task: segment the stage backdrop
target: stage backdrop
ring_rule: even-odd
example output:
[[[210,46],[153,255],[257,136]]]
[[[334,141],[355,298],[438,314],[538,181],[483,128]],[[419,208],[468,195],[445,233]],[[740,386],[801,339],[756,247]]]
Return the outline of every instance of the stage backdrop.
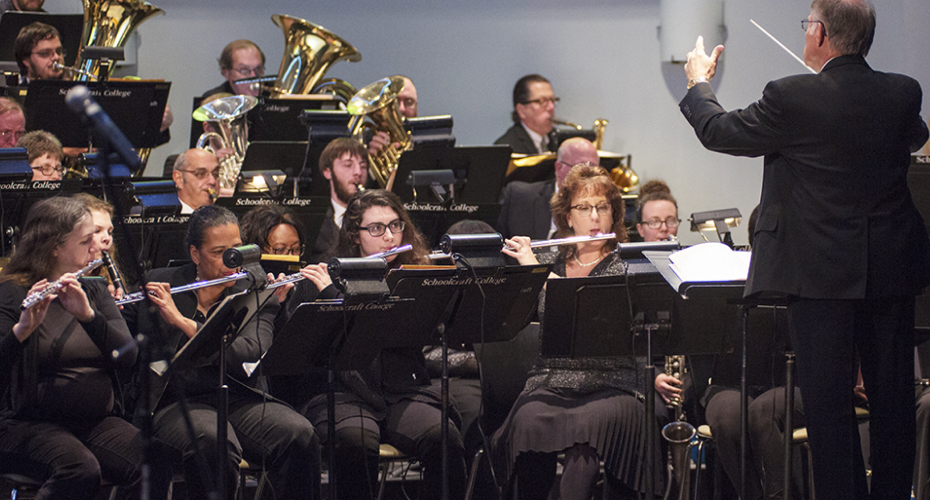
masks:
[[[147,173],[159,176],[165,158],[188,147],[190,99],[223,82],[216,61],[225,43],[238,38],[252,39],[267,53],[267,73],[277,72],[284,43],[282,32],[269,20],[275,12],[301,17],[328,28],[354,45],[364,55],[361,63],[336,63],[326,76],[344,78],[359,87],[385,76],[400,73],[412,77],[418,89],[420,115],[453,114],[458,145],[490,144],[510,126],[512,84],[523,74],[540,73],[550,79],[561,101],[556,115],[589,127],[595,118],[609,119],[604,149],[632,155],[632,165],[642,179],[663,178],[678,199],[683,220],[692,212],[737,207],[747,217],[760,198],[762,159],[728,157],[703,150],[676,106],[686,90],[683,68],[659,61],[659,0],[511,0],[436,1],[432,0],[363,0],[310,2],[295,0],[154,0],[167,14],[149,20],[139,28],[138,66],[131,71],[144,78],[163,78],[174,82],[170,100],[175,116],[171,143],[154,150]],[[801,56],[805,39],[800,23],[810,12],[809,0],[747,0],[725,3],[726,47],[714,86],[721,103],[728,109],[744,107],[760,97],[765,82],[805,70],[751,24],[751,17]],[[926,0],[875,0],[879,27],[868,60],[874,69],[910,74],[930,91],[930,31],[926,27],[930,6]],[[47,0],[46,8],[52,12],[81,12],[78,0]],[[698,243],[701,237],[684,229],[679,235],[686,244]],[[747,240],[745,227],[734,231],[734,240],[741,245]],[[924,96],[923,116],[930,112],[930,97]]]

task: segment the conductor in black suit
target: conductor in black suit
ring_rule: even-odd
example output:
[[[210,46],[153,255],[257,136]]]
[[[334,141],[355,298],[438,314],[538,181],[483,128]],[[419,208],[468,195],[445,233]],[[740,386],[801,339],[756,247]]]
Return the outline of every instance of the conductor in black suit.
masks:
[[[513,106],[512,117],[514,125],[493,143],[511,145],[514,153],[523,154],[538,154],[555,151],[558,145],[553,122],[555,105],[559,102],[559,98],[555,96],[550,82],[539,74],[531,74],[520,78],[515,85],[513,91]]]
[[[529,183],[521,181],[514,181],[507,184],[502,191],[500,200],[501,206],[498,222],[498,229],[507,239],[516,236],[527,236],[534,240],[548,240],[556,228],[551,215],[550,201],[554,192],[574,165],[584,163],[599,165],[598,151],[593,143],[583,138],[577,137],[565,140],[559,148],[555,164],[555,177],[549,180]]]
[[[707,57],[700,37],[685,67],[690,89],[679,106],[706,148],[733,155],[764,156],[763,186],[746,296],[770,291],[788,296],[789,329],[797,357],[812,453],[817,499],[868,498],[852,396],[857,351],[870,404],[872,498],[909,499],[914,450],[913,340],[914,298],[930,279],[930,245],[923,222],[912,201],[906,180],[910,154],[928,139],[928,129],[919,114],[922,96],[918,82],[906,76],[875,71],[864,61],[874,36],[875,11],[866,0],[814,0],[809,17],[801,23],[806,32],[805,63],[819,73],[793,76],[768,83],[761,99],[745,109],[727,112],[717,103],[710,85],[722,45]]]

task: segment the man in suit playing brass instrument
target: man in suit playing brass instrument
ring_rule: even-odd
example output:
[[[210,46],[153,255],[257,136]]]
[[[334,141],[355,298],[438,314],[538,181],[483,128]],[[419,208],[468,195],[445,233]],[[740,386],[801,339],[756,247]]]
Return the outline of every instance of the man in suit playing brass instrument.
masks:
[[[538,154],[555,151],[558,145],[554,133],[554,109],[560,98],[555,97],[550,81],[538,74],[531,74],[520,78],[513,89],[513,106],[512,117],[514,125],[508,129],[506,133],[497,139],[493,144],[506,144],[511,146],[514,153],[523,154]]]
[[[176,160],[172,174],[172,178],[176,185],[180,202],[182,207],[181,214],[190,214],[199,207],[213,205],[215,201],[218,187],[219,162],[214,154],[204,149],[193,148],[180,154]]]
[[[807,34],[803,60],[818,73],[791,76],[768,83],[761,99],[744,109],[727,112],[718,104],[710,84],[722,46],[707,55],[700,37],[685,66],[689,90],[679,106],[706,148],[732,155],[765,157],[759,219],[755,231],[752,259],[745,294],[772,292],[788,296],[789,332],[795,349],[812,453],[816,495],[820,500],[869,498],[850,386],[854,376],[857,351],[870,404],[871,498],[909,499],[915,438],[913,349],[914,298],[930,281],[930,242],[923,222],[912,201],[906,180],[911,156],[928,138],[928,129],[920,115],[922,92],[918,82],[906,76],[875,71],[864,61],[874,36],[875,10],[867,0],[814,0],[809,16],[801,23]]]

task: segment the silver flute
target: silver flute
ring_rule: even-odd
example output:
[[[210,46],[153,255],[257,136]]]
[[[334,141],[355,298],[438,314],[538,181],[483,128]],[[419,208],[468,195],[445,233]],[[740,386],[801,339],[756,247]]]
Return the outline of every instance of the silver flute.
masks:
[[[589,242],[594,241],[612,239],[616,237],[615,233],[601,233],[596,235],[585,235],[562,238],[546,240],[531,241],[530,247],[535,248],[548,247]],[[439,250],[428,255],[430,259],[435,260],[450,258],[450,254],[443,253]],[[504,246],[502,250],[516,251],[517,249],[513,247]]]
[[[60,280],[49,283],[42,290],[29,294],[24,300],[20,308],[24,310],[40,302],[48,296],[57,292],[62,286]],[[103,259],[98,259],[93,261],[83,268],[73,274],[75,278],[79,278],[86,274],[91,272],[103,264]]]
[[[412,250],[412,244],[405,244],[384,252],[377,253],[369,255],[363,258],[369,259],[385,258]]]
[[[170,288],[170,293],[173,294],[184,292],[221,284],[242,279],[249,275],[245,272],[238,272],[228,276],[211,280],[204,280],[185,285]],[[117,300],[115,304],[122,305],[143,301],[146,297],[146,291],[144,290],[126,295],[123,299]]]

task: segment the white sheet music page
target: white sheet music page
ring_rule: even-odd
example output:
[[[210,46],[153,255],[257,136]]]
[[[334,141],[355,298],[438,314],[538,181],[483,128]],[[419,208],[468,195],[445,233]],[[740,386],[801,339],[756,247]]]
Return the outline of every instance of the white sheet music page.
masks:
[[[716,242],[708,242],[692,246],[669,255],[670,267],[683,282],[705,282],[746,281],[748,274],[751,252],[739,251],[734,251],[724,244]]]

